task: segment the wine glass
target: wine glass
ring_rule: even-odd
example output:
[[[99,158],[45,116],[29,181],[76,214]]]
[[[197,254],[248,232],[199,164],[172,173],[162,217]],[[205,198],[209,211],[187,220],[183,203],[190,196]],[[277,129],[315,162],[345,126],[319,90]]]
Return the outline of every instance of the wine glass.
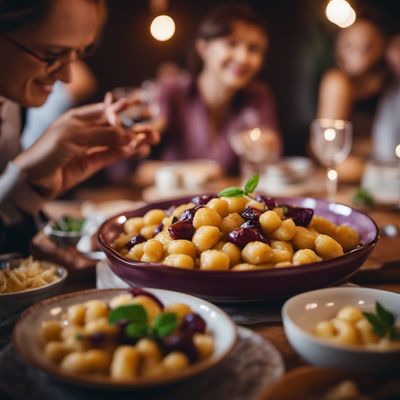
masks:
[[[336,166],[345,160],[351,151],[352,143],[352,123],[348,121],[333,119],[316,119],[311,124],[311,130],[310,143],[311,149],[316,158],[327,168],[326,175],[326,187],[329,198],[333,199],[337,193],[337,187],[338,175],[336,170]]]
[[[240,160],[241,176],[244,181],[254,174],[263,174],[268,164],[278,160],[280,153],[280,146],[275,132],[269,128],[261,127],[255,127],[241,130],[229,136],[230,144],[235,153],[239,156]]]

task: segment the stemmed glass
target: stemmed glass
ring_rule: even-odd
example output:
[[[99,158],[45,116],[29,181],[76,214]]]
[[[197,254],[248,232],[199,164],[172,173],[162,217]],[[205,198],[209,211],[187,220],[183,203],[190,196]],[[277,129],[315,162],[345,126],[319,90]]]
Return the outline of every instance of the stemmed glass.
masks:
[[[336,166],[345,160],[351,151],[352,143],[352,123],[348,121],[333,119],[316,119],[311,124],[310,146],[313,153],[318,160],[327,168],[326,175],[326,187],[329,198],[333,199],[337,193],[337,189],[338,175],[336,170]]]
[[[255,174],[263,174],[268,164],[276,161],[279,157],[279,148],[276,142],[276,136],[274,132],[269,129],[261,127],[256,127],[243,130],[232,135],[229,138],[231,146],[235,152],[240,158],[242,179],[245,180]]]

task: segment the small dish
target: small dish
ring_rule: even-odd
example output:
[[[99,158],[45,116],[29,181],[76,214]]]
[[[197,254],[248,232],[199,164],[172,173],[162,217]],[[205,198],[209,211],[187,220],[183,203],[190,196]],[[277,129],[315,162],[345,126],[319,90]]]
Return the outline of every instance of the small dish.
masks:
[[[396,315],[397,321],[400,316],[400,294],[371,288],[345,288],[333,288],[310,291],[290,298],[284,305],[282,311],[282,318],[286,335],[290,343],[303,358],[310,363],[321,367],[344,368],[354,371],[365,373],[377,373],[390,372],[398,367],[400,360],[400,347],[388,350],[367,348],[352,346],[347,346],[325,341],[316,336],[312,333],[318,322],[328,320],[334,317],[341,308],[347,305],[355,307],[365,311],[373,310],[377,301]]]
[[[73,373],[69,373],[52,363],[46,358],[40,345],[38,334],[42,322],[46,320],[58,319],[70,305],[96,299],[107,301],[119,294],[126,293],[127,289],[107,289],[103,290],[91,290],[67,294],[49,299],[33,306],[25,312],[15,327],[13,335],[13,342],[18,353],[30,364],[60,379],[76,385],[97,388],[120,389],[138,389],[168,384],[186,379],[217,365],[232,351],[237,337],[237,329],[235,324],[224,312],[214,305],[198,298],[181,293],[163,290],[144,289],[154,295],[165,305],[176,303],[183,303],[188,305],[205,320],[209,331],[214,339],[214,352],[208,359],[198,362],[175,374],[165,374],[160,376],[139,378],[131,381],[116,381],[104,375],[89,375]]]
[[[288,184],[297,182],[302,181],[310,177],[314,171],[314,167],[312,161],[305,157],[286,157],[279,161],[278,163],[269,165],[266,169],[265,176],[268,180],[279,183]]]
[[[76,232],[68,232],[54,229],[54,222],[50,222],[44,226],[43,231],[53,242],[62,247],[72,247],[76,246],[82,237],[82,231]]]
[[[67,269],[56,264],[56,273],[58,277],[57,280],[46,285],[21,291],[8,293],[0,293],[0,312],[1,326],[5,321],[10,322],[16,318],[20,312],[31,305],[56,294],[60,287],[64,282],[68,275]],[[15,268],[20,265],[21,259],[10,260],[11,268]],[[42,261],[39,263],[45,268],[49,268],[55,265],[54,264]]]

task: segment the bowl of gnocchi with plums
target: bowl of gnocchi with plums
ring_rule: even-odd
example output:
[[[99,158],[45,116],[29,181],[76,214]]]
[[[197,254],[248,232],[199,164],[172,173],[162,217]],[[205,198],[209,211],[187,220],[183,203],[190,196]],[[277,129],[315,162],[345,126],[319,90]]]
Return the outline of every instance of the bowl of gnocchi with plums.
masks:
[[[24,313],[14,329],[13,342],[18,353],[30,364],[56,377],[74,384],[92,387],[118,389],[138,389],[168,384],[186,379],[214,367],[228,355],[235,345],[237,334],[235,323],[221,310],[207,301],[185,294],[165,290],[131,288],[133,289],[115,289],[91,290],[67,294],[46,300],[33,306]]]
[[[129,285],[163,288],[189,293],[214,301],[251,301],[289,296],[302,291],[334,285],[353,274],[361,265],[373,248],[378,238],[377,226],[369,216],[346,205],[312,198],[295,198],[271,197],[236,188],[229,188],[217,194],[206,194],[149,204],[133,211],[121,213],[105,221],[98,231],[99,243],[112,270]]]
[[[395,371],[398,367],[400,360],[400,294],[376,289],[356,287],[338,287],[310,291],[295,296],[286,301],[282,309],[282,318],[286,335],[293,348],[307,361],[312,364],[323,367],[343,368],[363,373],[383,373]]]

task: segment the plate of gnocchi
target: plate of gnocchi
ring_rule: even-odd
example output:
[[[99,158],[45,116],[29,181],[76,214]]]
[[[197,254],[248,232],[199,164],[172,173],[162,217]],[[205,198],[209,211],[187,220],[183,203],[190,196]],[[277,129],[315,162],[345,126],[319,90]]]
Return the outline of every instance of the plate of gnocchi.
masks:
[[[260,194],[242,195],[230,197],[220,193],[181,198],[149,204],[133,211],[119,214],[105,221],[98,231],[99,243],[113,271],[129,285],[162,288],[184,292],[218,302],[244,302],[286,297],[304,291],[338,284],[357,271],[372,250],[379,236],[375,222],[367,215],[346,205],[307,197],[291,198],[278,197],[273,198]]]
[[[286,336],[293,347],[303,358],[312,364],[323,367],[343,368],[362,373],[379,373],[395,371],[398,367],[400,360],[400,294],[377,289],[354,287],[350,288],[342,287],[311,291],[294,296],[285,303],[282,310],[282,317]]]
[[[215,305],[189,295],[158,289],[107,289],[103,290],[91,290],[67,294],[46,300],[33,306],[24,313],[14,329],[13,342],[17,351],[28,363],[60,379],[77,385],[100,388],[121,389],[139,389],[167,384],[186,379],[217,365],[230,353],[235,344],[237,336],[236,326],[230,318]]]

